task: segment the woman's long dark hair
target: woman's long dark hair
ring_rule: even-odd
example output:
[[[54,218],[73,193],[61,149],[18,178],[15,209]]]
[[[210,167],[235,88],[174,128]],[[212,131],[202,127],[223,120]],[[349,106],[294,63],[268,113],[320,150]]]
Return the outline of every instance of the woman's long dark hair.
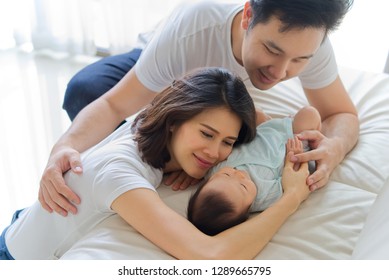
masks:
[[[168,149],[171,134],[170,129],[173,125],[178,126],[207,109],[222,107],[227,108],[233,112],[241,119],[242,123],[238,138],[235,145],[251,141],[255,135],[255,109],[254,104],[244,84],[240,78],[224,68],[202,68],[186,76],[179,80],[174,81],[171,85],[156,96],[150,105],[138,114],[133,123],[132,127],[134,130],[135,140],[138,144],[138,148],[144,161],[156,168],[164,168],[166,163],[170,160],[170,155]]]

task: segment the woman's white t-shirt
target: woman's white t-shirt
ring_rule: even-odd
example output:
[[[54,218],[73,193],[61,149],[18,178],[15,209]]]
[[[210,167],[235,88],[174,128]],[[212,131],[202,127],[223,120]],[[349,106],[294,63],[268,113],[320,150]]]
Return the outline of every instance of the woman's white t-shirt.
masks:
[[[5,237],[7,247],[12,256],[16,259],[58,259],[75,243],[96,225],[115,213],[111,208],[112,202],[123,193],[138,188],[147,188],[154,192],[161,182],[163,174],[161,170],[153,168],[141,160],[136,143],[132,140],[131,123],[127,122],[100,143],[82,154],[83,174],[79,175],[72,172],[66,173],[65,178],[67,185],[81,197],[81,203],[78,207],[78,212],[75,216],[69,213],[68,217],[63,217],[56,213],[51,214],[42,208],[38,201],[30,207],[22,211],[18,219],[10,227],[7,231]]]

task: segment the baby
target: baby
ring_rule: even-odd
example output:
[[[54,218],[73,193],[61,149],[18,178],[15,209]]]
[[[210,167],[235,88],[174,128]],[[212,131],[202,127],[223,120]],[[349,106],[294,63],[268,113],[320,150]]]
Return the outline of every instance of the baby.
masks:
[[[248,219],[250,213],[263,211],[278,199],[282,194],[282,187],[281,180],[285,156],[290,151],[296,154],[304,151],[303,144],[295,135],[305,130],[321,130],[321,120],[319,112],[313,107],[307,106],[298,111],[294,118],[270,119],[263,115],[257,115],[257,131],[255,139],[249,143],[233,149],[232,153],[227,159],[211,169],[207,176],[205,183],[193,194],[189,201],[188,208],[188,219],[200,230],[209,235],[215,235],[224,230],[240,223]]]

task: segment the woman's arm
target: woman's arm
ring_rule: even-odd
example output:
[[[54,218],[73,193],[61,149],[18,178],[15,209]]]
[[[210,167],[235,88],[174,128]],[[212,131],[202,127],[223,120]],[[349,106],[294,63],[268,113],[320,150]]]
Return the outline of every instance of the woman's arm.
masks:
[[[129,191],[118,197],[112,204],[113,209],[132,226],[153,243],[173,256],[179,259],[252,259],[261,251],[290,215],[294,213],[303,200],[308,196],[309,190],[305,183],[308,172],[306,163],[297,171],[293,171],[293,164],[288,159],[283,174],[289,179],[282,184],[286,185],[283,196],[277,202],[260,214],[239,225],[229,229],[215,236],[207,236],[194,227],[189,221],[168,207],[160,198],[157,193],[147,189],[137,189]]]

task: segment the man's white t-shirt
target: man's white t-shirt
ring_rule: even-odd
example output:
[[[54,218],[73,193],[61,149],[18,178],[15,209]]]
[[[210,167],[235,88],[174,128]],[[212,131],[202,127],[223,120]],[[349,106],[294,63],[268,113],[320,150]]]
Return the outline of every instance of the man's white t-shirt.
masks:
[[[136,143],[132,140],[131,123],[127,122],[99,144],[93,147],[82,154],[82,159],[84,170],[82,176],[71,172],[66,173],[65,178],[67,185],[79,195],[82,202],[78,207],[78,212],[75,216],[69,213],[68,217],[63,217],[56,213],[51,214],[42,208],[38,201],[30,207],[22,211],[18,219],[10,227],[7,231],[5,237],[7,247],[12,256],[16,259],[58,259],[82,237],[98,224],[115,213],[111,208],[111,204],[117,197],[126,192],[138,188],[145,188],[155,191],[162,181],[162,171],[152,167],[141,160]]]
[[[144,41],[137,46],[144,49],[135,67],[136,74],[141,83],[149,89],[156,92],[160,92],[173,81],[194,70],[201,67],[223,67],[238,74],[245,82],[247,87],[252,86],[244,67],[237,62],[234,57],[231,44],[231,28],[234,17],[244,8],[241,4],[221,3],[214,3],[210,1],[203,1],[199,3],[181,5],[151,33],[139,36]],[[299,76],[303,87],[313,89],[325,87],[334,81],[338,74],[336,62],[331,44],[327,37],[317,52],[303,71]]]

